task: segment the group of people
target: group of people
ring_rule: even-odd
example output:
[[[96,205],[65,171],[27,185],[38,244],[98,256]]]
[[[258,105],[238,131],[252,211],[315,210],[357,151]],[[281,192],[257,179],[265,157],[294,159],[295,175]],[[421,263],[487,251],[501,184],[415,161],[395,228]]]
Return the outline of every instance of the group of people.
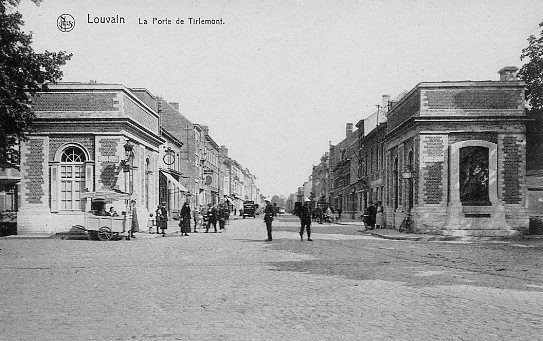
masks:
[[[373,202],[369,202],[368,206],[365,210],[363,216],[362,214],[362,219],[368,230],[383,228],[385,227],[384,224],[383,207],[381,201],[378,201],[375,206]]]
[[[310,199],[306,199],[303,205],[297,208],[294,213],[296,215],[300,218],[301,225],[299,234],[302,242],[303,241],[304,231],[306,232],[308,241],[312,241],[311,237],[311,233],[312,211],[310,204],[311,203]],[[267,233],[267,237],[266,241],[272,241],[272,226],[273,218],[277,215],[277,211],[272,203],[270,198],[265,198],[266,206],[264,209],[264,221],[266,225]]]
[[[226,204],[224,203],[219,204],[218,209],[214,204],[209,204],[206,210],[200,208],[200,210],[197,209],[191,210],[189,203],[186,201],[180,211],[179,218],[179,224],[181,236],[188,236],[191,231],[191,220],[193,223],[193,233],[197,233],[197,226],[200,225],[206,228],[205,233],[208,233],[211,226],[213,226],[215,234],[217,231],[217,221],[219,224],[219,229],[224,232],[227,220],[228,221],[230,213]],[[155,217],[157,233],[158,235],[160,229],[162,236],[166,235],[168,219],[168,212],[166,206],[166,202],[162,202],[162,204],[158,206],[155,212]]]

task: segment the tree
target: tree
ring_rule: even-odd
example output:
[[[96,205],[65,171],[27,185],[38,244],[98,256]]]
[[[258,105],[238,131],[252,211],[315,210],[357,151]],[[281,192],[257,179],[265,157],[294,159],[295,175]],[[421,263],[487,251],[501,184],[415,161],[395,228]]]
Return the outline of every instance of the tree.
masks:
[[[528,47],[522,49],[521,60],[529,59],[521,68],[518,73],[519,78],[526,83],[526,89],[525,93],[529,106],[527,109],[527,116],[531,121],[526,127],[526,154],[534,157],[526,157],[526,167],[528,171],[543,170],[543,134],[541,133],[543,130],[543,30],[538,38],[532,34],[528,39]],[[543,22],[538,25],[543,28]]]
[[[73,56],[64,52],[51,52],[37,53],[31,48],[32,35],[23,33],[20,28],[24,24],[21,14],[15,10],[20,0],[0,0],[0,168],[18,168],[20,155],[17,146],[19,141],[27,140],[27,134],[33,132],[33,124],[35,117],[31,107],[31,98],[37,91],[47,89],[47,83],[59,81],[63,76],[60,67]],[[33,0],[38,5],[41,0]]]

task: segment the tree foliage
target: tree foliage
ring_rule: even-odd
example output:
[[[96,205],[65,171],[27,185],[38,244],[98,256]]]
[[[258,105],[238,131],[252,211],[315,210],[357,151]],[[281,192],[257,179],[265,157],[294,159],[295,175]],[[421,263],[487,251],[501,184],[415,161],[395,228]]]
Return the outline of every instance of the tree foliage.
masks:
[[[27,134],[31,132],[35,116],[31,108],[31,96],[40,90],[45,89],[48,83],[58,81],[63,77],[60,68],[72,55],[65,52],[51,52],[37,53],[31,48],[32,36],[21,31],[21,27],[24,23],[21,14],[14,9],[20,0],[0,0],[0,168],[18,168],[19,160],[18,142],[26,139]],[[39,0],[33,1],[39,5]]]
[[[542,30],[539,37],[532,35],[528,38],[528,47],[522,49],[521,60],[528,59],[528,61],[521,68],[518,73],[520,79],[522,79],[526,84],[526,97],[532,110],[543,112],[543,30]],[[543,21],[538,25],[543,28]]]

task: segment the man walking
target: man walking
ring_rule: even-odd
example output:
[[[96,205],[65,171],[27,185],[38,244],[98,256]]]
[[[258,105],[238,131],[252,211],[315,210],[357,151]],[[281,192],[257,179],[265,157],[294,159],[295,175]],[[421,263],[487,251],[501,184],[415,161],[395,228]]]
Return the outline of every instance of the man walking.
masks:
[[[303,237],[304,229],[306,229],[307,233],[308,241],[313,241],[310,237],[311,233],[311,211],[310,204],[311,200],[307,198],[307,200],[306,198],[304,204],[299,210],[298,215],[300,219],[301,224],[300,233],[301,241],[303,241]]]
[[[276,214],[274,208],[271,204],[271,200],[268,196],[265,200],[266,204],[266,206],[264,210],[264,220],[266,225],[267,233],[267,237],[266,241],[272,241],[272,226],[273,218]]]
[[[219,226],[221,231],[225,232],[225,227],[226,221],[228,217],[229,213],[225,203],[221,203],[219,206],[218,212]]]
[[[208,231],[210,227],[210,225],[213,225],[214,229],[214,233],[217,233],[217,210],[214,205],[210,204],[209,203],[210,208],[209,208],[207,213],[208,219],[205,233],[208,233]]]

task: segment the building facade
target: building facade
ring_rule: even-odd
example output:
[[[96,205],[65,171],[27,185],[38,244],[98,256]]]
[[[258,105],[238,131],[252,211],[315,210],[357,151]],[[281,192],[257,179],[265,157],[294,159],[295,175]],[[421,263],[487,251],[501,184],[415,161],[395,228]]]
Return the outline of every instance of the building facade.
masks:
[[[21,143],[20,204],[17,219],[18,234],[35,233],[55,233],[69,230],[73,225],[84,225],[84,214],[91,209],[90,199],[82,199],[82,193],[100,190],[116,190],[132,194],[141,219],[140,226],[147,224],[148,208],[158,201],[158,177],[151,175],[158,174],[159,149],[165,140],[160,136],[158,112],[139,99],[130,89],[120,85],[100,84],[65,83],[48,86],[50,91],[39,93],[33,98],[33,108],[36,115],[35,125],[36,133],[30,135],[28,141]],[[110,202],[120,210],[127,206],[123,202]]]

